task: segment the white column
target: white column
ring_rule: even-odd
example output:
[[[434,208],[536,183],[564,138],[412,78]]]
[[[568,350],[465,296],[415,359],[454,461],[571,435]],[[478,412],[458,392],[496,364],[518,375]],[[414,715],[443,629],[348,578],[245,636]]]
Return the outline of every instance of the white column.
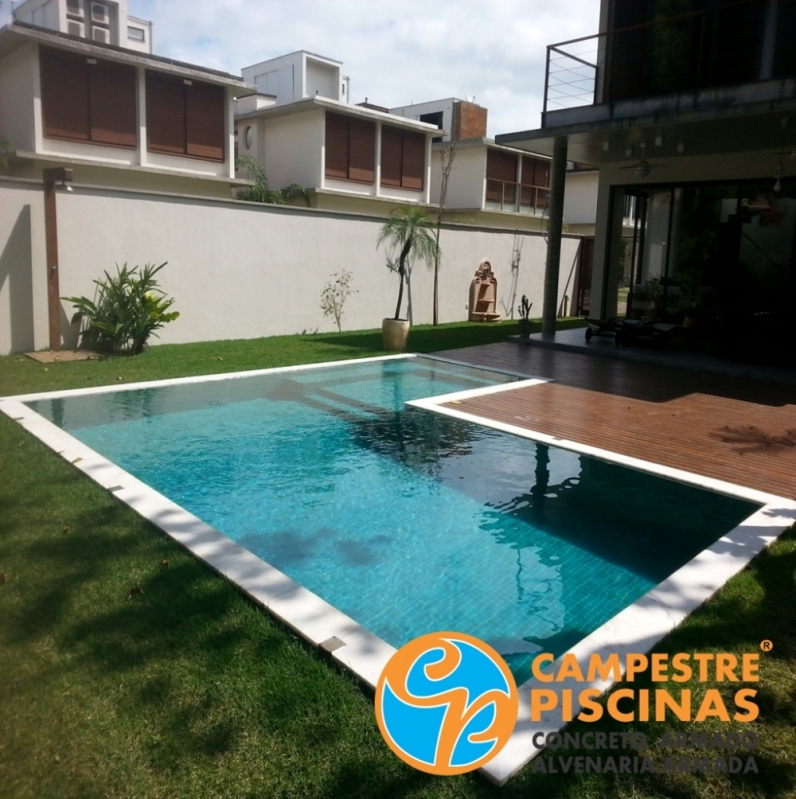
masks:
[[[147,139],[146,116],[146,71],[144,67],[138,67],[137,73],[137,113],[138,135],[138,161],[139,165],[146,165],[148,160],[147,157]]]
[[[433,136],[429,134],[426,134],[425,174],[423,203],[427,205],[430,204],[431,179],[432,165],[432,150],[433,146],[432,141]]]
[[[382,139],[382,122],[376,122],[375,150],[374,179],[374,183],[373,194],[378,197],[381,196],[381,161]]]

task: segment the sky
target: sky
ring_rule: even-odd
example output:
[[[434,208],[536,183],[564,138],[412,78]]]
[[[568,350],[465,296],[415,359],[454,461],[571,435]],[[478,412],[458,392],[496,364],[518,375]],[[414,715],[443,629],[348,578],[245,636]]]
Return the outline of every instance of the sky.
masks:
[[[368,101],[388,108],[451,97],[471,99],[488,109],[488,135],[531,129],[540,125],[547,45],[597,33],[600,0],[406,0],[387,2],[380,0],[222,0],[216,2],[176,0],[129,0],[129,14],[154,22],[154,53],[239,75],[242,67],[302,49],[343,62],[342,73],[350,78],[352,103]],[[10,21],[10,0],[1,0],[0,26]]]

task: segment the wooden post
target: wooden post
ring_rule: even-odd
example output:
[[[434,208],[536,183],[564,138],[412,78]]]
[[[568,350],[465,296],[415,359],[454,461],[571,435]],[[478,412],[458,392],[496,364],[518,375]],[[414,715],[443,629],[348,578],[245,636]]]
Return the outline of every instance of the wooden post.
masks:
[[[56,351],[61,350],[59,269],[56,201],[56,183],[72,182],[72,170],[64,168],[50,168],[43,171],[45,215],[45,233],[48,301],[49,339],[50,350]]]

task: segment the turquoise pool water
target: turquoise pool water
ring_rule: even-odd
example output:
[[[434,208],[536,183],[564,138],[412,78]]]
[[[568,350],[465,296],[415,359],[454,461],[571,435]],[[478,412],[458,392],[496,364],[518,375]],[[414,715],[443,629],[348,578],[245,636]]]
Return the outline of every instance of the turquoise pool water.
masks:
[[[403,405],[408,400],[509,381],[515,378],[417,357],[28,403],[34,410],[282,571],[396,647],[423,633],[450,628],[492,643],[521,678],[534,651],[564,652],[750,515],[759,506]]]

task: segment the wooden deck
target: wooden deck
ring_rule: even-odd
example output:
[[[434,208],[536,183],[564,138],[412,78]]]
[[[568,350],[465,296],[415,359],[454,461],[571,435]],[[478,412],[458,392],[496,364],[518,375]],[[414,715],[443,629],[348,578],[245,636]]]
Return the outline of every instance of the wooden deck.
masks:
[[[506,343],[436,353],[453,359],[553,379],[552,383],[465,400],[450,407],[475,415],[782,496],[796,499],[796,389],[790,386],[681,369]]]

